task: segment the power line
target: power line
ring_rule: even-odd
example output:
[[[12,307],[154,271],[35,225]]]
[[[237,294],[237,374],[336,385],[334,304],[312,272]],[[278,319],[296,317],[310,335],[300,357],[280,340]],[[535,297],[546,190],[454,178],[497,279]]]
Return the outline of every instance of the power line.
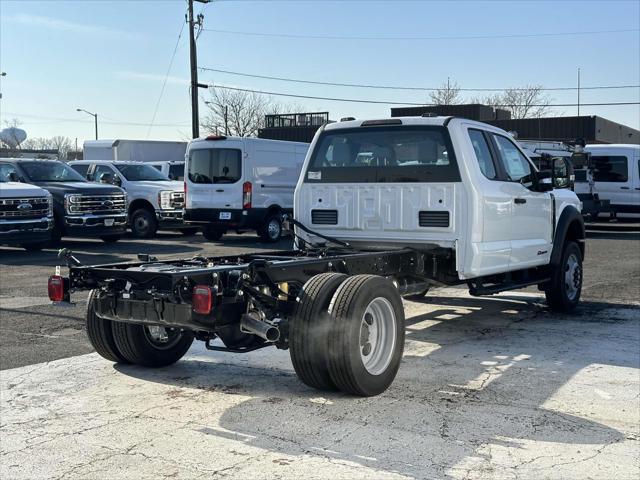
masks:
[[[393,86],[389,85],[358,84],[339,82],[330,82],[280,77],[246,73],[205,67],[199,67],[200,70],[220,73],[238,76],[264,79],[306,84],[361,88],[399,90],[416,91],[433,91],[438,90],[442,87]],[[519,87],[515,88],[459,88],[460,91],[487,92],[499,92],[509,90],[514,90],[521,91],[530,89],[525,87]],[[580,87],[581,90],[616,89],[640,88],[640,85],[606,85],[602,86]],[[538,89],[544,91],[572,91],[577,90],[577,87],[547,87]]]
[[[409,106],[439,106],[436,104],[375,100],[357,99],[328,97],[303,95],[257,90],[226,86],[212,83],[211,88],[219,88],[234,91],[286,97],[308,99],[332,101],[342,102],[372,104],[398,105]],[[541,104],[519,105],[496,104],[491,106],[498,107],[569,107],[578,105],[574,103],[567,103],[565,104]],[[605,103],[581,103],[581,106],[607,106],[640,105],[640,102],[609,102]]]
[[[473,35],[463,36],[355,36],[296,34],[283,33],[253,32],[203,28],[202,31],[225,34],[249,36],[271,37],[305,39],[351,40],[398,41],[408,40],[427,41],[462,40],[498,39],[507,38],[531,38],[548,37],[592,35],[635,32],[639,32],[640,29],[624,29],[606,30],[567,32],[530,33]]]
[[[146,138],[148,139],[155,122],[156,117],[165,89],[170,72],[177,52],[182,35],[184,30],[185,22],[182,22],[181,28],[169,63],[158,99],[155,106],[154,111],[151,122],[149,126],[146,134]]]

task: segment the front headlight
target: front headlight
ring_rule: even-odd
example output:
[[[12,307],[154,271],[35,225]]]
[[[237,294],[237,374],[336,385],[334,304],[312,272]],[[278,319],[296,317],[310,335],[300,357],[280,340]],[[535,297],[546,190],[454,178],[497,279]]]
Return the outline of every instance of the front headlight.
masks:
[[[69,214],[76,213],[78,213],[73,211],[76,206],[75,204],[79,203],[81,199],[81,195],[73,194],[67,194],[64,198],[64,203],[65,211]]]
[[[51,194],[49,194],[47,198],[48,206],[48,211],[47,216],[49,217],[53,217],[53,198]]]
[[[160,207],[161,210],[168,210],[172,208],[171,201],[171,196],[172,192],[170,191],[162,191],[158,193],[158,203]]]

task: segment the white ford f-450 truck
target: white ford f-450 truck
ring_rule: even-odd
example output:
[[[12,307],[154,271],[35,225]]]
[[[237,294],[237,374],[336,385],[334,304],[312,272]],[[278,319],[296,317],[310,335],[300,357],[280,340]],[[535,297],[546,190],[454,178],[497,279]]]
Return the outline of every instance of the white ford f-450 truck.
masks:
[[[305,384],[315,388],[367,396],[379,394],[390,386],[400,365],[404,344],[404,315],[402,297],[421,298],[431,286],[467,284],[472,295],[485,295],[535,285],[545,292],[550,309],[570,312],[578,303],[581,291],[585,232],[578,199],[571,189],[572,173],[568,159],[554,159],[551,171],[538,171],[506,132],[482,123],[450,117],[416,118],[338,122],[319,129],[309,150],[295,192],[294,218],[287,219],[294,227],[295,248],[289,251],[162,261],[144,253],[136,263],[84,266],[68,251],[60,251],[69,266],[69,278],[57,274],[49,278],[49,297],[54,301],[69,301],[71,291],[90,290],[86,320],[89,338],[98,353],[108,360],[154,367],[169,365],[182,357],[195,339],[203,341],[210,350],[242,353],[269,346],[289,350],[296,373]]]

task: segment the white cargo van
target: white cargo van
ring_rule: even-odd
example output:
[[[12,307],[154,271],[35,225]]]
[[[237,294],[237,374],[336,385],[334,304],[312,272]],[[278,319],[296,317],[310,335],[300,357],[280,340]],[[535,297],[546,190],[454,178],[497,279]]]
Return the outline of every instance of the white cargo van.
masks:
[[[601,199],[609,200],[613,214],[640,214],[640,146],[631,144],[611,144],[607,145],[587,145],[584,150],[591,154],[591,164],[593,168],[593,178],[595,188]],[[587,183],[576,181],[575,192],[580,193],[588,187]]]
[[[280,238],[282,231],[282,214],[293,212],[293,194],[309,145],[305,143],[250,138],[210,136],[191,141],[187,147],[185,171],[185,222],[203,225],[203,235],[210,240],[218,240],[229,230],[239,231],[256,230],[263,241],[274,242]]]

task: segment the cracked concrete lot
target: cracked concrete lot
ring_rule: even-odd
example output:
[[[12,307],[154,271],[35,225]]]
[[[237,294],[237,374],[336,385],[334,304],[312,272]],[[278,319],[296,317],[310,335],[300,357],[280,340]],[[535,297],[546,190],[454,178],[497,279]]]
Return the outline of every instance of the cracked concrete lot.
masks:
[[[404,359],[396,381],[385,394],[372,398],[355,398],[340,394],[321,394],[297,382],[286,351],[266,350],[240,355],[206,352],[197,344],[177,365],[157,370],[115,365],[90,354],[0,371],[1,399],[0,440],[0,476],[4,479],[228,478],[345,479],[453,478],[458,479],[562,478],[637,479],[640,472],[640,310],[636,304],[583,303],[574,315],[556,315],[544,309],[537,293],[510,293],[491,298],[472,298],[459,289],[434,290],[422,303],[407,303],[407,340]]]

